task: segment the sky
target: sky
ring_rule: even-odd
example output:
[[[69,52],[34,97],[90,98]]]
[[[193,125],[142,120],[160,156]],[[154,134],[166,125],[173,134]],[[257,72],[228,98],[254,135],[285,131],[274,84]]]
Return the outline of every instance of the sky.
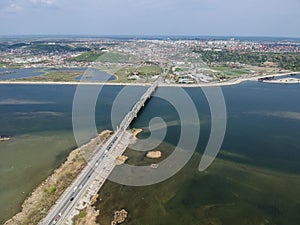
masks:
[[[300,0],[0,0],[0,35],[41,35],[45,34],[60,35],[76,34],[81,35],[168,35],[215,36],[262,36],[285,37],[300,37]]]

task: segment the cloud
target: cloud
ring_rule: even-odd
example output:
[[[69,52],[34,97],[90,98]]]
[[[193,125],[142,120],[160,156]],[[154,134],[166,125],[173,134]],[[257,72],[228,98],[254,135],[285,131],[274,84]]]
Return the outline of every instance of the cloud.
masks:
[[[32,9],[43,8],[52,8],[56,6],[58,2],[57,0],[1,0],[0,7],[0,11],[4,12],[5,13],[15,13]]]
[[[21,5],[18,1],[10,0],[2,0],[0,4],[0,12],[9,13],[14,13],[22,10],[23,8],[22,3]]]
[[[33,4],[41,4],[44,5],[42,4],[48,5],[52,5],[56,3],[56,0],[31,0],[29,1]]]
[[[299,29],[295,29],[298,25],[300,18],[299,10],[300,4],[300,0],[268,0],[264,1],[256,0],[163,0],[70,0],[0,0],[0,19],[5,22],[0,24],[0,28],[2,33],[11,35],[16,34],[93,34],[97,35],[106,34],[133,34],[167,35],[169,34],[178,35],[182,34],[191,35],[211,35],[234,36],[238,35],[249,36],[284,36],[299,37],[300,33]],[[17,18],[14,14],[18,14]]]

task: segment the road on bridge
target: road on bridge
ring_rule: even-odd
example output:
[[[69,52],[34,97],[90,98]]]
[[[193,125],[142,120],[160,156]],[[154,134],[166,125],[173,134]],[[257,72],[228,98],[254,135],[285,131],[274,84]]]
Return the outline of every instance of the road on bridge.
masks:
[[[116,165],[115,160],[117,155],[121,155],[126,149],[129,143],[129,139],[127,130],[130,125],[141,109],[156,90],[160,81],[158,79],[141,97],[131,110],[125,117],[116,131],[103,146],[98,147],[94,156],[88,164],[79,175],[72,184],[63,194],[47,215],[39,224],[40,225],[68,224],[67,219],[71,216],[70,213],[74,211],[78,205],[78,202],[84,198],[87,191],[95,180],[101,179],[101,185],[106,180]]]

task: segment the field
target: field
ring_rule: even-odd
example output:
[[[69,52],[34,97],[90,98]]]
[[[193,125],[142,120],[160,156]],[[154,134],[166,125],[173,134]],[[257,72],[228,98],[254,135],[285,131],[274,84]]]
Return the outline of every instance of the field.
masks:
[[[225,76],[234,77],[240,76],[242,75],[251,74],[251,71],[246,69],[241,69],[233,68],[222,66],[217,66],[213,67],[210,67],[211,69],[222,72]]]
[[[74,57],[68,60],[70,61],[73,62],[71,61],[80,62],[88,62],[95,61],[104,53],[97,53],[93,51],[89,51],[89,52],[82,53],[81,55]]]
[[[84,72],[76,71],[50,71],[52,72],[47,72],[43,75],[35,77],[28,78],[18,79],[18,81],[28,81],[45,82],[74,82],[76,78],[82,75],[83,73]]]
[[[127,54],[115,52],[106,52],[108,53],[104,53],[96,60],[101,62],[118,63],[133,63],[137,61],[137,58],[134,56]]]
[[[162,69],[158,66],[154,65],[152,65],[148,66],[133,67],[127,68],[122,68],[116,71],[114,74],[117,78],[118,79],[114,82],[122,82],[120,83],[126,82],[124,83],[133,82],[148,82],[150,77],[152,76],[159,75],[162,73]],[[129,77],[133,75],[135,74],[140,77],[140,79],[134,80],[130,80]]]
[[[131,63],[137,61],[137,60],[134,56],[127,54],[116,52],[103,52],[99,53],[92,51],[88,52],[87,52],[73,58],[69,59],[69,61],[82,62],[93,62],[95,61],[107,63],[107,62],[112,63]]]

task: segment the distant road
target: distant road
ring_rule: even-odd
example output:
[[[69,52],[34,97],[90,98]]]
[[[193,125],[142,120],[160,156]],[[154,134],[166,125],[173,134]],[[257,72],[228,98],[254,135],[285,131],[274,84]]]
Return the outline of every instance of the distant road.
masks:
[[[161,87],[206,87],[227,86],[231,86],[234,85],[239,84],[246,81],[258,81],[259,78],[263,78],[272,76],[277,77],[284,76],[292,74],[300,74],[300,72],[293,72],[289,73],[264,75],[252,77],[251,76],[245,77],[235,78],[231,80],[224,82],[214,82],[199,84],[168,84],[160,82],[159,85]],[[39,85],[96,85],[117,86],[140,86],[149,87],[153,84],[151,83],[126,83],[104,82],[47,82],[41,81],[43,82],[23,81],[0,81],[0,85],[2,84],[6,84]]]

